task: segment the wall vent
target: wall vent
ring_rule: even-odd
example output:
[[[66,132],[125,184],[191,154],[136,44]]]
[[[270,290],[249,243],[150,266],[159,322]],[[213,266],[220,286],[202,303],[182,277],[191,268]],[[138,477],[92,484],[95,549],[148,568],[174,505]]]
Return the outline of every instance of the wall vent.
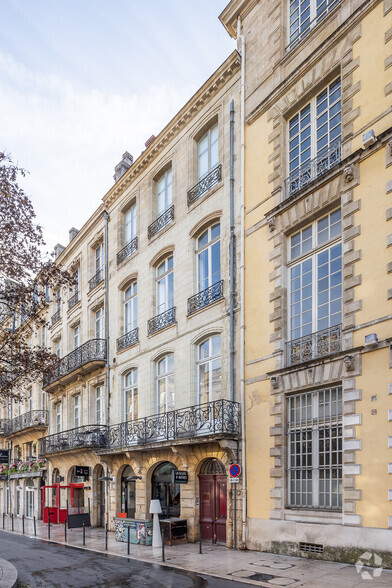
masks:
[[[323,553],[323,545],[319,544],[301,542],[299,545],[300,547],[300,551],[304,552],[313,553]]]

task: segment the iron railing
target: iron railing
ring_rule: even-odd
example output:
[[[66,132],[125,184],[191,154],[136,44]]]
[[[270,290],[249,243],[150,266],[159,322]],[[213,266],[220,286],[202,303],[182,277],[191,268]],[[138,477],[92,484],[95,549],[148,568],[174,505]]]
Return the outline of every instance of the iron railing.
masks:
[[[53,371],[44,373],[43,380],[43,386],[44,388],[62,377],[71,373],[86,364],[93,361],[105,361],[107,356],[106,340],[102,339],[93,339],[88,341],[61,359]]]
[[[342,350],[342,340],[341,325],[337,325],[293,340],[287,343],[287,361],[288,365],[293,365],[328,355]]]
[[[174,323],[176,320],[175,316],[176,312],[176,307],[173,307],[168,310],[148,320],[147,327],[148,336],[157,332]]]
[[[40,454],[44,455],[83,448],[104,449],[107,444],[107,427],[104,425],[95,424],[93,425],[86,425],[51,435],[40,439]]]
[[[60,308],[52,315],[51,320],[51,326],[53,326],[60,320],[61,316],[61,310]]]
[[[285,180],[285,197],[286,199],[295,194],[308,185],[313,181],[321,176],[336,165],[341,162],[341,144],[340,141],[332,145],[329,149],[324,151],[314,159],[309,161],[294,172]]]
[[[136,328],[126,333],[122,336],[117,339],[117,351],[120,351],[124,349],[133,345],[139,341],[139,330],[136,326]]]
[[[5,432],[7,428],[8,420],[10,419],[0,419],[0,434],[5,434]]]
[[[102,282],[104,278],[104,274],[103,269],[99,269],[96,273],[89,281],[89,291],[93,290],[98,284]]]
[[[222,177],[222,165],[220,164],[215,168],[206,176],[202,179],[192,188],[188,191],[187,196],[187,202],[189,206],[214,186],[221,181]]]
[[[113,449],[159,442],[221,434],[239,435],[240,425],[240,410],[239,403],[222,399],[207,403],[176,410],[136,420],[109,426],[108,433],[108,449]]]
[[[188,299],[188,316],[207,306],[223,298],[223,280],[222,280],[205,289],[193,296]]]
[[[68,308],[69,310],[73,308],[79,301],[79,291],[76,291],[74,295],[68,300]]]
[[[289,45],[286,48],[287,51],[289,51],[295,47],[310,31],[315,26],[334,8],[342,1],[340,0],[331,0],[323,11],[318,13],[316,17],[309,22],[307,26],[303,28],[299,28],[299,31],[296,37],[291,40]]]
[[[170,207],[152,223],[148,226],[148,238],[150,239],[174,219],[174,205]]]
[[[48,424],[48,412],[45,410],[33,410],[18,416],[12,419],[8,420],[5,425],[4,434],[9,435],[29,428],[38,427],[46,427]]]
[[[138,238],[136,237],[126,244],[124,248],[117,253],[117,265],[118,265],[138,249]]]

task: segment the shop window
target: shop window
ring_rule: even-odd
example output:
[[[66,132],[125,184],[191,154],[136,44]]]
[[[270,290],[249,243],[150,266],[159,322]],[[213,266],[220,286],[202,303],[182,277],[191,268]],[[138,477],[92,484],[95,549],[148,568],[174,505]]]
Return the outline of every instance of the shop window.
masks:
[[[155,469],[152,476],[152,499],[159,499],[162,511],[160,518],[166,519],[164,518],[179,517],[180,515],[180,485],[172,483],[172,471],[178,469],[172,462],[164,462]]]

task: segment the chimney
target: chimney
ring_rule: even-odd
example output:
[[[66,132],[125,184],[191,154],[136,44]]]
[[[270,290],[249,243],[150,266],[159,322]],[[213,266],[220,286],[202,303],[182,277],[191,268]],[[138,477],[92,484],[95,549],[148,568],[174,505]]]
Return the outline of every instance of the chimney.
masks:
[[[56,244],[54,248],[55,255],[55,259],[57,259],[61,254],[64,251],[65,247],[60,244]]]
[[[79,231],[79,230],[73,227],[69,230],[69,242],[71,242],[76,236]]]
[[[155,135],[152,135],[145,143],[145,147],[148,148],[154,141],[156,139]]]
[[[131,166],[133,163],[133,156],[126,151],[123,155],[121,160],[115,167],[115,173],[113,177],[116,183],[125,173]]]

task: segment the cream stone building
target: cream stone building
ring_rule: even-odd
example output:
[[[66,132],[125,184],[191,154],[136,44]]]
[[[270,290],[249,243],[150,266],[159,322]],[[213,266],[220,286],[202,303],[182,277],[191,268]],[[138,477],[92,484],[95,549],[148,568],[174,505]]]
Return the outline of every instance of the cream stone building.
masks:
[[[385,566],[391,566],[392,524],[392,199],[392,4],[390,0],[232,0],[220,17],[229,34],[237,39],[242,58],[245,99],[245,362],[245,388],[248,548],[355,562],[363,551],[378,552]]]

